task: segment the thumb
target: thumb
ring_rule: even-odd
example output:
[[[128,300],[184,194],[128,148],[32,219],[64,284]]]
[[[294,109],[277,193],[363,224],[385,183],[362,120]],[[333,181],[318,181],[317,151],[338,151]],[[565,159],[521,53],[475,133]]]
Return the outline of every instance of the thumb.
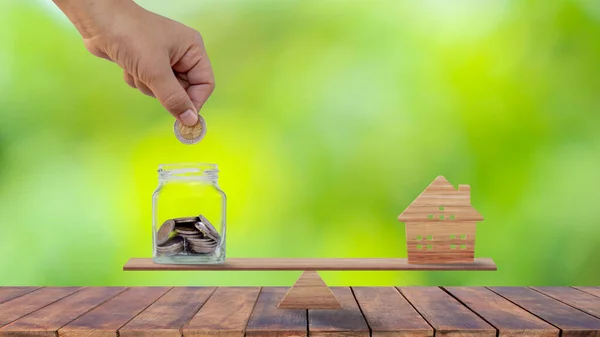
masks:
[[[160,70],[147,85],[152,91],[163,107],[184,124],[188,126],[192,126],[196,124],[198,120],[198,116],[193,103],[186,91],[181,85],[174,74],[171,68],[169,67]]]

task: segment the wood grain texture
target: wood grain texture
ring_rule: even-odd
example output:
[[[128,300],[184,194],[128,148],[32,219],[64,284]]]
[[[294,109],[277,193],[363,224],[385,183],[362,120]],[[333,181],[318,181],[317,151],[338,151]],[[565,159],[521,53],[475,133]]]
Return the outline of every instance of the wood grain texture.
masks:
[[[477,221],[482,221],[483,217],[472,207],[470,199],[470,186],[460,184],[458,190],[442,176],[438,176],[398,217],[398,220],[406,223],[406,234],[408,257],[408,263],[415,264],[473,263],[474,258],[475,240]]]
[[[174,336],[181,336],[181,328],[194,316],[215,290],[215,287],[177,287],[172,289],[121,328],[119,330],[119,335],[122,337],[163,336],[167,337]]]
[[[428,322],[436,331],[435,333],[436,337],[442,336],[459,337],[496,337],[496,329],[490,325],[444,291],[437,287],[397,287],[400,291],[415,308]]]
[[[540,293],[534,290],[522,287],[488,287],[489,289],[502,296],[526,310],[562,330],[561,337],[595,337],[600,336],[600,319],[594,317]]]
[[[360,310],[359,306],[355,299],[351,290],[349,287],[332,287],[331,289],[343,308],[338,310],[318,309],[308,309],[308,328],[309,336],[314,337],[370,337],[370,331],[366,321]]]
[[[59,337],[105,337],[112,336],[116,337],[118,329],[132,319],[172,288],[168,287],[133,287],[119,294],[113,298],[100,305],[61,328],[58,332]]]
[[[82,287],[46,287],[11,300],[0,304],[0,328],[35,311],[55,302],[83,289]]]
[[[260,291],[260,287],[224,287],[218,288],[198,312],[183,328],[183,333],[185,336],[196,337],[219,336],[224,337],[244,337],[245,329]]]
[[[404,222],[419,222],[430,221],[444,224],[452,219],[446,219],[451,215],[455,215],[453,220],[460,221],[481,221],[485,219],[479,214],[471,204],[470,195],[470,185],[459,185],[457,190],[444,176],[438,176],[424,190],[398,217],[398,220]],[[441,211],[440,207],[445,207]],[[432,219],[429,215],[433,215]]]
[[[474,261],[474,257],[476,226],[476,222],[465,222],[453,221],[442,225],[438,222],[406,222],[406,238],[408,253],[408,263],[413,264],[467,263]]]
[[[277,307],[280,309],[340,309],[342,307],[331,291],[316,271],[305,271],[288,291]]]
[[[307,336],[307,311],[300,309],[277,309],[277,305],[283,298],[288,289],[283,287],[263,287],[261,291],[246,328],[246,337],[303,337]]]
[[[494,271],[498,269],[492,258],[476,258],[473,263],[441,264],[429,264],[423,265],[411,264],[404,258],[228,258],[224,264],[189,265],[181,264],[155,264],[151,258],[131,258],[122,269],[126,271],[181,271],[210,270],[263,270],[286,271],[293,270],[297,271],[360,270],[409,270],[470,271]]]
[[[56,336],[58,329],[95,307],[124,291],[126,287],[89,287],[61,299],[13,322],[5,326],[0,329],[0,336]]]
[[[531,287],[535,290],[546,295],[585,312],[594,316],[600,319],[600,298],[595,296],[570,287]]]
[[[523,337],[559,337],[560,330],[547,323],[511,302],[491,291],[483,287],[443,287],[462,303],[479,315],[498,330],[500,337],[522,336]]]
[[[581,291],[595,296],[600,297],[600,286],[596,287],[592,286],[574,286],[573,288],[577,289]]]
[[[432,337],[435,331],[399,292],[395,287],[352,287],[353,293],[372,332],[372,337]]]
[[[0,304],[11,300],[24,295],[33,291],[34,291],[41,288],[39,287],[0,287]]]

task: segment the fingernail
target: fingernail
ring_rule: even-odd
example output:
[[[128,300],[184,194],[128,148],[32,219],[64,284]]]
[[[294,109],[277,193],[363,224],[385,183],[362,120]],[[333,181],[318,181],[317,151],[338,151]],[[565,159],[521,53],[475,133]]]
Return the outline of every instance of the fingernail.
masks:
[[[182,123],[188,126],[192,126],[196,124],[198,120],[198,118],[197,114],[193,112],[194,111],[188,109],[185,112],[180,115],[180,119]]]

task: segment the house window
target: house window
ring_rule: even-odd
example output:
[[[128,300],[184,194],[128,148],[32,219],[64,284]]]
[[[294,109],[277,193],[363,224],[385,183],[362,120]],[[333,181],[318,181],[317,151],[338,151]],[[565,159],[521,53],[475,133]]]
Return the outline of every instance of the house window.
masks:
[[[451,219],[449,220],[455,220],[455,215],[453,214],[452,215],[451,214],[449,218]]]
[[[460,249],[466,249],[466,245],[460,245]]]
[[[433,236],[431,235],[427,237],[427,240],[433,240]]]
[[[418,244],[417,246],[416,244],[416,248],[419,250],[420,250],[424,247],[423,246],[422,244]]]
[[[457,245],[453,244],[451,245],[450,246],[451,249],[456,249]]]
[[[459,237],[462,239],[466,239],[467,237],[467,235],[465,234],[463,234]]]
[[[422,240],[422,236],[418,235],[420,236],[416,236],[416,240],[418,241]]]
[[[432,250],[432,245],[427,245],[427,250]]]
[[[440,211],[444,211],[444,207],[442,206],[440,206],[439,209]]]
[[[434,216],[433,214],[429,214],[428,217],[429,220],[431,220],[435,217]]]
[[[450,239],[455,239],[456,236],[454,235],[450,235]]]

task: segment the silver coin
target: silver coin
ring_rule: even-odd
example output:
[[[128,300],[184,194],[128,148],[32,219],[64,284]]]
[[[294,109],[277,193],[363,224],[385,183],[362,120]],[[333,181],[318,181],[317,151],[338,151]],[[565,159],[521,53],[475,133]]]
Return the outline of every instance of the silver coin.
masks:
[[[205,121],[202,116],[198,115],[198,122],[193,127],[188,127],[176,120],[174,124],[174,132],[177,138],[181,143],[190,145],[195,144],[201,141],[204,137],[206,133],[206,125]]]
[[[177,225],[184,224],[188,224],[192,225],[196,222],[200,220],[199,219],[196,215],[195,217],[185,217],[177,218],[173,219]]]
[[[190,242],[187,244],[191,247],[198,248],[209,248],[218,246],[218,244],[214,243],[194,243]]]
[[[184,242],[183,238],[177,235],[168,239],[165,243],[161,245],[157,245],[157,249],[163,249],[161,250],[169,249],[173,249],[177,248],[181,246],[182,247]]]
[[[175,226],[175,222],[172,220],[166,220],[157,232],[156,237],[156,244],[159,245],[166,243],[169,238],[171,233],[173,230]]]
[[[212,247],[214,248],[194,248],[190,249],[194,252],[199,253],[213,253],[216,249],[216,247]]]
[[[212,230],[210,230],[208,226],[204,225],[206,224],[202,222],[196,222],[195,225],[196,228],[205,234],[205,236],[212,239],[216,241],[218,241],[220,240],[220,236],[218,233],[218,231],[216,235],[215,234]]]
[[[199,215],[200,222],[215,236],[220,237],[220,235],[214,226],[213,226],[207,218],[202,215]]]
[[[192,235],[197,236],[202,234],[195,228],[176,227],[175,230],[177,233],[183,236],[190,235]]]

